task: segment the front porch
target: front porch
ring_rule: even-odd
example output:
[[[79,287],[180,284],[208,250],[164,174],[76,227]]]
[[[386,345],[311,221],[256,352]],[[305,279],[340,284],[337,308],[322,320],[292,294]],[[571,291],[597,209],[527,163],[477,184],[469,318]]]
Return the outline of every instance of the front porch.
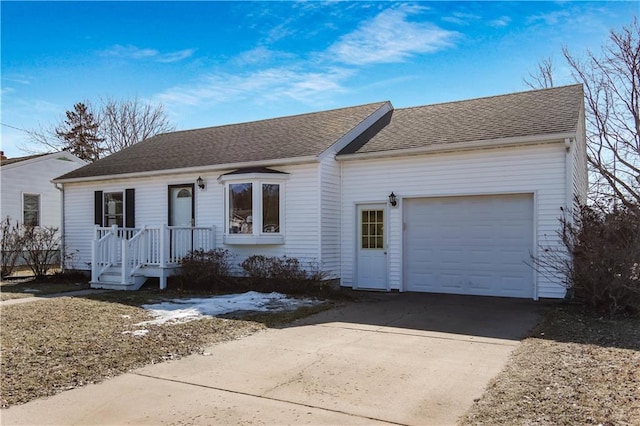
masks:
[[[160,226],[144,226],[139,228],[107,227],[95,226],[92,244],[91,273],[91,288],[127,290],[138,290],[149,277],[156,277],[160,279],[160,289],[166,289],[167,278],[177,272],[180,266],[180,261],[192,250],[212,250],[215,246],[215,227],[192,227],[159,225]]]

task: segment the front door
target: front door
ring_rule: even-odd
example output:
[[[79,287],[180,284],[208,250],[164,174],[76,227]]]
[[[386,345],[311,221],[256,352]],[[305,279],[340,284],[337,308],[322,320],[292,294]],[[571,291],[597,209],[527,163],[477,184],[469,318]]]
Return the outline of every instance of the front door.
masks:
[[[378,205],[360,205],[357,209],[357,279],[354,287],[360,289],[388,290],[387,279],[387,261],[386,238],[385,232],[386,226],[386,209],[384,204]]]
[[[191,227],[195,225],[194,210],[194,184],[187,184],[183,185],[169,185],[169,200],[168,223],[170,227],[178,227],[171,230],[170,235],[170,255],[172,259],[181,257],[185,255],[193,249],[193,234]],[[184,226],[184,230],[179,228]]]
[[[169,186],[169,226],[185,226],[189,227],[194,225],[194,210],[193,212],[194,201],[193,196],[194,188],[193,184],[187,184],[185,185],[173,185]]]

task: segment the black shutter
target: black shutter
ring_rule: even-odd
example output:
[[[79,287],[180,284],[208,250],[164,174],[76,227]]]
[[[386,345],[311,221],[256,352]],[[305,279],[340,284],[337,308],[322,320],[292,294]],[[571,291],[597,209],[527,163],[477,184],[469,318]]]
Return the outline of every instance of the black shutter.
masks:
[[[125,228],[135,228],[135,189],[125,189],[125,210],[126,208],[125,217]]]
[[[94,191],[94,223],[99,226],[103,226],[103,191]]]

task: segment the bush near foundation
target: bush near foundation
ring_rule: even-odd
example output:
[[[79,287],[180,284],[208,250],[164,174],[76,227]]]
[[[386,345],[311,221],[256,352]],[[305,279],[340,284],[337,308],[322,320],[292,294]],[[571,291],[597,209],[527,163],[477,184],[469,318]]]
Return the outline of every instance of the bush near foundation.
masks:
[[[533,259],[539,271],[562,276],[568,291],[567,295],[571,300],[581,303],[590,311],[600,314],[617,315],[621,314],[640,315],[640,206],[619,206],[606,212],[590,206],[581,206],[573,221],[562,218],[560,235],[566,252],[548,249],[539,259]]]
[[[229,278],[231,269],[232,254],[227,249],[216,249],[208,251],[198,250],[193,251],[181,260],[181,270],[178,276],[178,285],[180,290],[191,290],[213,292],[223,291],[229,289],[232,285],[233,280]]]
[[[318,295],[329,292],[333,289],[333,284],[326,280],[327,275],[311,262],[305,266],[299,259],[285,256],[281,257],[270,257],[259,255],[255,255],[246,259],[240,264],[253,290],[268,292],[275,291],[290,294]]]

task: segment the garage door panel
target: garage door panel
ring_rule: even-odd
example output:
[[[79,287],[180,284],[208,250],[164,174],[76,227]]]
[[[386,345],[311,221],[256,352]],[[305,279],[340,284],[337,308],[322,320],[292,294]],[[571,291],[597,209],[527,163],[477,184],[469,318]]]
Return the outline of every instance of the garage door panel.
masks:
[[[416,291],[521,297],[533,297],[533,270],[525,263],[533,247],[533,197],[529,194],[510,195],[424,198],[405,200],[405,290]]]

